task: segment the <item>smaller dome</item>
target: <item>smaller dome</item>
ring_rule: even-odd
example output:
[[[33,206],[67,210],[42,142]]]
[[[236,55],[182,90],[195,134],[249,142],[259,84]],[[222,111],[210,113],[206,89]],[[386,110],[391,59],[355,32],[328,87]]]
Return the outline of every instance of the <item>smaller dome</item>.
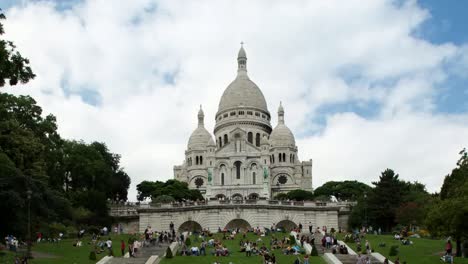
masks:
[[[280,105],[278,109],[278,125],[275,127],[270,135],[270,143],[272,147],[295,147],[295,139],[293,134],[289,128],[285,125],[284,119],[284,115],[285,111],[280,101]]]
[[[188,150],[200,149],[204,149],[212,142],[214,142],[212,137],[210,133],[202,126],[197,127],[194,132],[193,131],[189,139],[188,144]]]
[[[215,145],[212,137],[210,133],[205,129],[204,124],[204,113],[200,104],[200,109],[198,113],[198,126],[192,133],[189,139],[188,144],[188,150],[199,149],[206,149],[207,146],[211,146]]]
[[[289,128],[284,124],[278,124],[273,130],[270,136],[270,140],[269,140],[272,147],[295,147],[295,139],[293,134]]]

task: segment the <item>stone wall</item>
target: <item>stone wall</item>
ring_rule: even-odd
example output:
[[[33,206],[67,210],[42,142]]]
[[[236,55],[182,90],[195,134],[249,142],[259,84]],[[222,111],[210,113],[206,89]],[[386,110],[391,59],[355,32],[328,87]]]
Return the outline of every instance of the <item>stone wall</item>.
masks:
[[[297,225],[301,223],[304,225],[310,222],[317,227],[326,226],[329,228],[338,228],[338,214],[339,208],[335,207],[315,207],[283,206],[255,205],[227,205],[223,206],[204,206],[185,208],[150,208],[139,210],[139,231],[143,232],[146,227],[151,226],[154,230],[169,231],[169,225],[172,221],[177,231],[181,225],[189,221],[195,225],[199,225],[204,229],[208,229],[214,232],[225,227],[232,221],[238,219],[244,220],[252,227],[265,227],[269,228],[273,223],[285,222],[291,222]]]

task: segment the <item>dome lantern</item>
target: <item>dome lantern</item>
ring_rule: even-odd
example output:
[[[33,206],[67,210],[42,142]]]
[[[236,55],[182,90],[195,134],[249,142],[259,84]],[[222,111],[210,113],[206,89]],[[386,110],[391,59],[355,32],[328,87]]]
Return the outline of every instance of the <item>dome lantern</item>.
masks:
[[[285,123],[284,120],[284,109],[282,105],[282,103],[280,100],[280,105],[278,109],[278,122],[279,124],[283,124]]]
[[[241,42],[241,47],[239,51],[237,60],[238,62],[238,73],[246,73],[247,71],[246,66],[247,56],[246,58],[246,53],[243,47],[244,42]]]
[[[200,105],[200,109],[198,113],[198,125],[199,127],[203,127],[204,125],[204,113],[202,109],[202,105]]]

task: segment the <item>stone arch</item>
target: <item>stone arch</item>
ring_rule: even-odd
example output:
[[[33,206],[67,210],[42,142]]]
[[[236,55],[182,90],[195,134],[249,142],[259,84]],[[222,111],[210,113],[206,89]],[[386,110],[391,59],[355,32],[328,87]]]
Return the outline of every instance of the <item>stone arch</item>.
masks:
[[[214,197],[219,200],[225,200],[226,198],[227,197],[223,194],[216,194]]]
[[[288,232],[296,228],[297,228],[297,226],[293,221],[289,220],[281,220],[276,224],[276,228],[278,228],[286,231],[287,232]]]
[[[243,198],[242,194],[238,193],[236,193],[232,195],[231,198],[233,200],[243,200]]]
[[[202,231],[202,227],[200,223],[197,222],[192,220],[189,220],[184,222],[179,226],[178,231],[179,232],[181,233],[186,231],[190,232],[197,231]]]
[[[226,224],[225,228],[228,229],[236,229],[238,228],[243,231],[250,230],[251,228],[251,227],[250,223],[245,220],[240,218],[235,218],[237,219],[233,219]]]
[[[236,161],[235,163],[234,161],[235,173],[236,178],[235,176],[235,178],[239,180],[240,178],[241,180],[242,174],[242,162],[240,161]]]
[[[258,193],[251,193],[248,195],[248,199],[256,199],[254,200],[259,199],[259,197],[260,197]]]

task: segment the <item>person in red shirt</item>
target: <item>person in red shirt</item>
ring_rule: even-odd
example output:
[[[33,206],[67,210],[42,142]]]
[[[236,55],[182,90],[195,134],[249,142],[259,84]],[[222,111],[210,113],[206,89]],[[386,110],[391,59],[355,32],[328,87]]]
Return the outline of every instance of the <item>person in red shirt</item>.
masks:
[[[125,253],[125,243],[122,239],[121,242],[121,251],[123,257]]]
[[[448,255],[451,255],[452,253],[452,245],[450,240],[448,240],[445,247],[446,251],[447,256]]]

